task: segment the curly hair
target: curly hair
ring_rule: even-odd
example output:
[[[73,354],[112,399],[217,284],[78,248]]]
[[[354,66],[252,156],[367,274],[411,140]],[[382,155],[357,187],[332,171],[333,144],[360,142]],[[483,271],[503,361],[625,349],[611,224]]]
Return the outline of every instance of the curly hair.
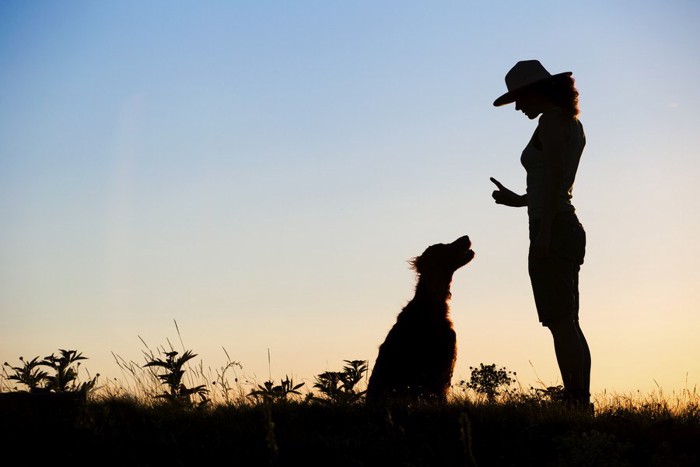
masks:
[[[572,118],[576,118],[580,112],[578,104],[579,93],[576,87],[574,78],[568,75],[560,75],[554,77],[550,80],[533,85],[533,91],[540,93],[546,96],[558,106],[562,108],[567,115]]]

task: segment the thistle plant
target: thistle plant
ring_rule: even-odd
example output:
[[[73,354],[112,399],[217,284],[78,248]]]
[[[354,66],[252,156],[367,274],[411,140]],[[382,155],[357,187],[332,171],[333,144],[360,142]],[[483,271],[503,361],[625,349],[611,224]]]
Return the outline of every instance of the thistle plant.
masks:
[[[274,385],[274,382],[271,380],[264,382],[263,385],[258,385],[258,389],[254,390],[249,393],[249,397],[253,397],[266,403],[275,402],[285,402],[290,395],[298,395],[302,394],[298,390],[306,384],[304,383],[294,385],[293,380],[286,376],[284,380],[281,380],[280,385]]]
[[[20,355],[19,359],[23,366],[12,366],[5,361],[4,366],[14,371],[13,374],[8,374],[6,368],[4,371],[8,380],[16,381],[28,387],[30,392],[35,392],[41,389],[41,384],[48,378],[48,374],[38,368],[41,364],[38,356],[29,361],[25,361]]]
[[[162,398],[172,403],[183,403],[187,405],[192,403],[191,396],[196,395],[200,397],[200,401],[199,405],[205,405],[208,401],[207,397],[208,391],[204,385],[188,388],[182,381],[185,371],[182,366],[187,362],[198,355],[189,350],[185,351],[179,358],[177,351],[173,351],[163,352],[165,359],[157,358],[153,355],[147,356],[147,362],[143,367],[156,367],[164,369],[165,373],[156,375],[162,384],[167,387],[167,391],[157,395],[156,398]]]
[[[343,360],[346,364],[341,372],[325,372],[318,375],[314,387],[320,391],[326,398],[316,400],[329,401],[336,403],[354,403],[360,400],[364,395],[366,391],[359,391],[354,388],[362,379],[367,370],[367,362],[363,360]]]
[[[46,383],[45,388],[51,391],[60,392],[77,392],[86,393],[95,387],[97,378],[99,374],[92,379],[84,383],[78,383],[78,370],[81,360],[88,359],[75,350],[67,350],[59,349],[60,356],[51,355],[46,357],[39,364],[50,368],[54,370],[54,375],[46,378]]]
[[[87,360],[79,351],[59,349],[60,356],[52,354],[41,360],[37,357],[27,362],[21,357],[22,366],[12,366],[7,363],[3,365],[13,370],[14,374],[9,375],[8,379],[20,382],[28,387],[31,392],[66,392],[86,394],[95,387],[99,374],[85,383],[78,383],[78,372],[81,360]],[[53,370],[53,374],[42,371],[38,367],[47,367]]]

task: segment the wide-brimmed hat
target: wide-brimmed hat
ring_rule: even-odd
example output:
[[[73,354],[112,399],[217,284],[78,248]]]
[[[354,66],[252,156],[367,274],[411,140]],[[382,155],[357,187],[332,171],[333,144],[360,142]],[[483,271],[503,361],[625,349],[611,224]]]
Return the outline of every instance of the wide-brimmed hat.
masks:
[[[548,72],[538,60],[528,60],[524,61],[520,61],[505,75],[505,80],[508,91],[494,101],[493,106],[500,106],[514,102],[521,91],[535,84],[561,76],[570,76],[573,72],[564,72],[553,75]]]

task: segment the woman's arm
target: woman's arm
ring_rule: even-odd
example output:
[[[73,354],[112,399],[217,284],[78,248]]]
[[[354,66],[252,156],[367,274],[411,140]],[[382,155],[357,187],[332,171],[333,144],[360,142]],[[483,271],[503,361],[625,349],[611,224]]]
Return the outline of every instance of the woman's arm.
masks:
[[[493,191],[492,196],[497,204],[501,204],[513,207],[523,207],[527,206],[527,194],[519,195],[504,187],[499,181],[492,177],[490,179],[498,188],[498,190]]]

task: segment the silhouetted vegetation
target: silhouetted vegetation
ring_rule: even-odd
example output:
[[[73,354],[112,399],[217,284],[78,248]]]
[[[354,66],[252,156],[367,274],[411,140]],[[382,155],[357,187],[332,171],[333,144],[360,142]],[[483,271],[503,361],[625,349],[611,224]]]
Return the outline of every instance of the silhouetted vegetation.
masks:
[[[143,367],[157,367],[162,369],[165,373],[157,375],[163,385],[167,386],[168,390],[155,396],[176,404],[192,404],[191,396],[196,395],[200,397],[200,405],[208,403],[207,395],[208,391],[204,385],[189,388],[184,385],[182,381],[185,371],[182,366],[197,355],[188,350],[184,352],[182,356],[178,357],[178,351],[172,350],[164,353],[165,359],[156,358],[152,356]]]
[[[347,403],[352,404],[361,401],[366,392],[365,390],[359,390],[355,387],[362,381],[367,370],[367,362],[362,360],[345,360],[346,364],[342,371],[330,371],[324,372],[316,376],[316,382],[313,387],[318,389],[324,397],[320,398],[316,398],[316,400],[334,403]]]
[[[291,379],[287,376],[280,383],[279,385],[275,385],[273,380],[267,381],[262,385],[258,385],[257,389],[250,392],[249,396],[253,397],[260,401],[267,403],[282,402],[287,401],[290,396],[302,394],[297,390],[306,384],[302,383],[295,385]]]
[[[490,402],[495,401],[497,396],[504,392],[510,394],[510,385],[517,381],[511,376],[516,376],[516,373],[508,371],[505,367],[497,369],[495,364],[485,365],[483,363],[477,368],[470,366],[471,376],[469,381],[461,381],[459,385],[473,390],[479,394],[484,394]]]
[[[30,413],[2,405],[2,418],[5,446],[11,451],[4,459],[24,465],[20,459],[41,445],[41,452],[64,452],[72,465],[108,465],[173,466],[218,464],[223,455],[233,465],[318,465],[523,466],[695,466],[700,459],[700,413],[696,404],[674,412],[664,405],[610,406],[593,417],[547,401],[514,399],[480,403],[465,397],[441,406],[429,403],[371,408],[361,404],[318,403],[306,399],[277,402],[212,405],[195,410],[171,404],[147,404],[130,397],[92,398],[75,416],[57,419],[47,407]]]
[[[16,381],[26,386],[30,392],[80,393],[85,394],[95,387],[99,374],[84,383],[78,383],[78,370],[81,360],[88,359],[75,350],[67,350],[59,349],[59,357],[52,354],[40,360],[36,357],[29,361],[25,361],[23,357],[19,357],[22,366],[13,366],[5,361],[3,370],[6,378],[10,381]],[[46,367],[54,371],[48,373],[38,367]],[[13,373],[7,373],[8,367]]]
[[[215,464],[294,466],[298,465],[371,466],[529,466],[694,466],[700,464],[700,395],[691,389],[670,398],[663,395],[625,397],[603,394],[596,400],[596,414],[565,405],[558,396],[561,387],[516,389],[515,373],[494,364],[471,367],[471,378],[454,385],[446,405],[427,401],[392,401],[385,405],[366,406],[364,402],[368,365],[364,360],[345,360],[342,370],[317,374],[312,390],[286,376],[276,385],[271,379],[261,385],[240,380],[236,372],[242,366],[229,358],[222,369],[207,372],[191,350],[171,350],[144,351],[145,364],[138,364],[115,357],[133,392],[112,381],[95,388],[96,377],[80,384],[77,369],[84,357],[77,351],[60,351],[60,355],[21,361],[20,365],[5,364],[0,386],[0,428],[4,434],[3,462],[7,465],[37,465],[46,463],[47,457],[39,453],[59,453],[62,460],[72,465],[102,465],[175,466]]]

